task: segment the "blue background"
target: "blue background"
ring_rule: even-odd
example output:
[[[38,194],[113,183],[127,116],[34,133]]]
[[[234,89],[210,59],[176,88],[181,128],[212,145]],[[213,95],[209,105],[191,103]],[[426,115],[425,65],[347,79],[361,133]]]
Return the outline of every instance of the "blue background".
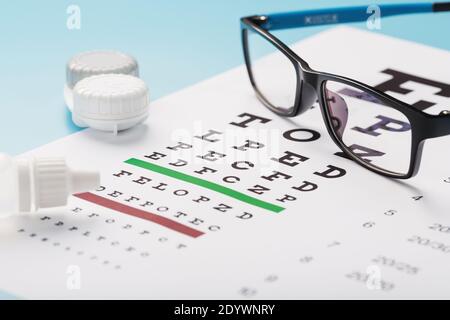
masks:
[[[5,292],[0,291],[0,300],[13,300],[17,299],[17,298]]]
[[[72,125],[61,96],[65,79],[65,63],[73,55],[81,51],[97,49],[114,49],[130,53],[136,57],[140,64],[142,78],[149,84],[153,100],[243,63],[239,30],[239,18],[246,15],[305,9],[332,7],[338,5],[336,0],[233,0],[211,1],[199,0],[141,1],[83,0],[63,1],[59,0],[33,1],[14,0],[2,3],[0,26],[1,51],[0,56],[0,106],[1,110],[0,151],[12,154],[18,154],[79,130]],[[450,13],[417,15],[391,18],[382,21],[382,31],[376,31],[449,50]],[[66,10],[71,3],[81,7],[81,30],[67,30],[66,25],[67,15]],[[314,27],[289,32],[287,42],[296,41],[329,27]],[[355,0],[338,2],[341,6],[389,3],[391,1],[370,1]],[[354,25],[364,29],[365,22]],[[0,292],[0,298],[6,298],[6,294]]]
[[[115,49],[133,54],[140,62],[141,76],[149,85],[153,100],[243,63],[239,30],[239,18],[246,15],[305,9],[310,9],[337,6],[337,1],[282,0],[225,0],[221,1],[185,0],[116,1],[112,0],[36,1],[16,0],[2,3],[2,16],[0,20],[1,49],[0,60],[0,107],[2,113],[0,131],[0,151],[12,154],[18,154],[64,136],[78,130],[71,122],[63,102],[62,91],[65,80],[65,63],[73,55],[81,51],[97,49]],[[450,13],[437,14],[426,14],[383,19],[381,32],[450,50],[450,42],[444,30],[450,30]],[[70,30],[66,29],[67,7],[71,4],[77,4],[81,10],[81,30]],[[329,27],[313,27],[289,32],[287,42],[298,40]],[[389,1],[355,1],[340,1],[341,6],[380,3],[389,3]],[[353,24],[364,29],[365,23]]]

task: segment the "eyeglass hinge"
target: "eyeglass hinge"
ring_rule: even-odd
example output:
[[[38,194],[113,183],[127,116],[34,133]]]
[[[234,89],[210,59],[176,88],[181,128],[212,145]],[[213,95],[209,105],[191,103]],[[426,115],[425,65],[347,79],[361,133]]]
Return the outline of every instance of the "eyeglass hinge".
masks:
[[[269,23],[269,18],[267,16],[263,15],[257,15],[252,17],[253,22],[257,24],[259,26],[263,26],[263,24],[266,29]]]

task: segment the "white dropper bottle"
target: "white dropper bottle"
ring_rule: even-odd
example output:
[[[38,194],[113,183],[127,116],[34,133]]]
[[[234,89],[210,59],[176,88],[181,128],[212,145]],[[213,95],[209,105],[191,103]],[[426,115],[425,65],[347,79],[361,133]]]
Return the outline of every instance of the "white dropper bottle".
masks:
[[[80,171],[71,170],[67,165],[63,158],[34,158],[17,160],[5,154],[0,154],[0,216],[7,216],[19,212],[34,212],[42,208],[50,208],[64,206],[67,204],[68,198],[71,194],[86,192],[97,188],[100,184],[100,176],[98,172]]]

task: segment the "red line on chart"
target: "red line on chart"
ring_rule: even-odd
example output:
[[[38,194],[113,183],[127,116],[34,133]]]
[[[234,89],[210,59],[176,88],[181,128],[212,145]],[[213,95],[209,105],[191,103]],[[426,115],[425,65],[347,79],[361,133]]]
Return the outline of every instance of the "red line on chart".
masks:
[[[87,192],[87,193],[76,194],[73,196],[98,205],[113,210],[132,216],[150,221],[170,229],[189,236],[195,238],[196,238],[204,234],[204,232],[199,231],[164,217],[154,214],[150,212],[131,207],[121,203]]]

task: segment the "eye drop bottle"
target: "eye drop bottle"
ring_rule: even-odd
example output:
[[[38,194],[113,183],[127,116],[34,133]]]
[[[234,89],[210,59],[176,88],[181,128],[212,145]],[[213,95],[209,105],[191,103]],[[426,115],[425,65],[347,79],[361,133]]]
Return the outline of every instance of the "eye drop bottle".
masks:
[[[87,192],[96,188],[100,185],[100,176],[98,172],[82,171],[78,171],[70,169],[63,158],[39,158],[21,159],[17,160],[5,154],[0,154],[0,217],[8,216],[15,213],[22,212],[34,212],[42,208],[49,208],[65,206],[70,195],[77,193]]]

